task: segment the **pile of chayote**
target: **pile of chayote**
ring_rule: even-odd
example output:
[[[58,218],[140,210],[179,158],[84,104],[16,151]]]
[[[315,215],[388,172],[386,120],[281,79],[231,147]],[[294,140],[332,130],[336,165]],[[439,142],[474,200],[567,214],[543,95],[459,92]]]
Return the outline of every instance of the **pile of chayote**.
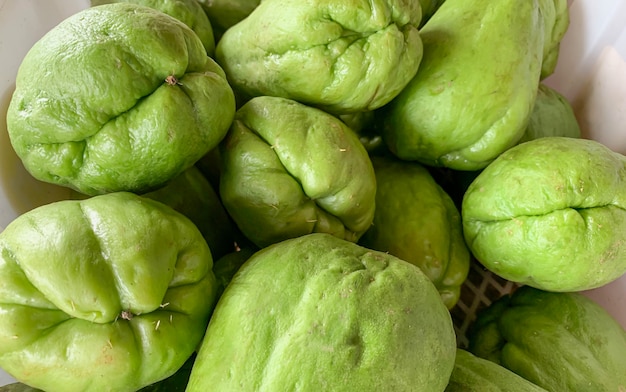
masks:
[[[433,392],[473,391],[626,392],[626,331],[608,312],[578,292],[607,284],[626,273],[626,157],[584,136],[569,101],[544,80],[556,70],[560,43],[570,23],[567,0],[93,0],[92,6],[59,23],[33,46],[22,61],[6,116],[9,140],[25,168],[37,180],[71,188],[73,197],[36,207],[16,218],[0,234],[0,367],[20,381],[0,391],[156,391]],[[474,314],[467,335],[460,339],[451,314],[463,296],[472,262],[515,284],[515,289]]]

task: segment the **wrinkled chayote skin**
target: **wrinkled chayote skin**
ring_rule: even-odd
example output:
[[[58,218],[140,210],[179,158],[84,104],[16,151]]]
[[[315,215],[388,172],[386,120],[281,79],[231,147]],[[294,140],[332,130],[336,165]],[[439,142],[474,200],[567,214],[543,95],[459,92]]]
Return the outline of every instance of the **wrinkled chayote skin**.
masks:
[[[547,392],[546,390],[534,384],[513,372],[500,365],[493,362],[476,356],[468,351],[458,348],[456,354],[455,365],[445,392]]]
[[[91,0],[91,5],[94,6],[119,2],[130,3],[146,6],[163,12],[179,20],[184,23],[196,33],[202,42],[209,56],[213,56],[215,48],[215,40],[211,23],[207,15],[197,0]]]
[[[442,166],[457,170],[475,171],[482,168],[501,153],[515,144],[524,133],[536,96],[542,62],[544,38],[544,25],[537,0],[468,1],[462,0],[446,0],[420,31],[424,52],[417,74],[394,100],[377,112],[383,137],[389,149],[401,159],[419,161],[430,166]]]
[[[512,294],[501,298],[479,314],[469,334],[469,350],[476,355],[498,363],[550,392],[604,392],[609,391],[620,392],[626,390],[626,330],[600,306],[580,293],[560,293],[548,292],[524,286]]]
[[[261,0],[197,0],[210,20],[214,29],[215,36],[219,40],[225,31],[248,16],[259,4]]]
[[[373,223],[358,242],[362,245],[377,250],[387,252],[419,267],[431,280],[437,288],[446,306],[450,309],[456,304],[460,296],[460,289],[468,274],[470,259],[469,251],[464,241],[460,214],[451,198],[434,180],[428,171],[420,163],[401,161],[389,156],[373,156],[372,160],[376,176],[376,206]]]
[[[581,138],[581,130],[573,109],[569,101],[557,91],[541,82],[538,88],[537,96],[534,105],[526,130],[524,134],[518,143],[521,143],[542,137],[553,136],[563,136],[577,138]]]
[[[238,271],[218,302],[197,356],[190,378],[187,392],[209,391],[323,391],[344,392],[361,391],[428,392],[444,390],[454,365],[456,340],[450,315],[429,279],[415,266],[386,253],[371,250],[328,234],[316,233],[277,243],[254,254]]]
[[[230,130],[220,146],[221,165],[222,169],[219,191],[224,206],[242,233],[252,242],[260,248],[285,239],[315,232],[329,233],[355,243],[370,226],[374,217],[376,185],[374,170],[367,152],[353,131],[337,118],[322,111],[285,98],[264,96],[253,98],[238,110]]]
[[[243,20],[226,31],[217,44],[216,59],[223,68],[234,89],[250,97],[266,95],[288,98],[338,114],[372,110],[386,104],[401,91],[415,74],[422,58],[422,45],[417,26],[422,17],[419,0],[400,1],[396,0],[320,0],[312,1],[264,0]]]
[[[223,205],[217,193],[197,167],[193,166],[180,175],[176,177],[160,189],[141,195],[163,203],[183,214],[193,222],[202,234],[210,248],[213,259],[216,260],[235,250],[235,243],[239,235]]]
[[[146,192],[157,188],[192,165],[223,138],[235,113],[234,95],[221,69],[207,54],[200,40],[192,30],[181,22],[155,9],[128,3],[115,3],[88,8],[71,16],[51,30],[31,48],[18,70],[16,87],[7,112],[7,128],[13,147],[29,172],[37,179],[73,188],[82,193],[89,195],[118,191]]]
[[[578,291],[601,286],[617,278],[626,272],[626,244],[622,238],[626,226],[626,158],[596,141],[564,137],[545,137],[518,145],[505,152],[479,174],[467,189],[462,202],[462,218],[466,243],[476,258],[487,268],[506,279],[550,291]]]
[[[200,232],[186,217],[160,203],[125,191],[79,200],[65,200],[39,207],[18,217],[0,235],[0,366],[20,382],[47,391],[135,391],[174,374],[192,354],[201,340],[216,299],[216,284],[210,251]]]

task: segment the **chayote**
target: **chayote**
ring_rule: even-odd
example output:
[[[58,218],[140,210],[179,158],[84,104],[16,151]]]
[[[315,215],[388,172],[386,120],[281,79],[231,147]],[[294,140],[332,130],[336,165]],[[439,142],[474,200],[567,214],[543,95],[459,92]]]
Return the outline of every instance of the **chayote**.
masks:
[[[490,0],[446,0],[420,31],[424,53],[418,72],[397,97],[377,112],[378,121],[385,142],[393,154],[404,160],[415,160],[431,166],[443,166],[458,170],[478,171],[504,151],[514,145],[523,135],[537,94],[544,42],[544,23],[537,0],[500,0],[495,2]]]
[[[207,15],[197,0],[91,0],[92,6],[121,2],[141,5],[156,9],[169,15],[183,22],[197,34],[205,48],[208,55],[213,57],[215,48],[215,39],[211,23]]]
[[[568,0],[540,0],[540,5],[544,23],[544,48],[542,66],[540,79],[545,79],[553,73],[556,67],[559,55],[561,41],[568,29],[570,21]]]
[[[198,228],[209,245],[213,259],[216,260],[235,250],[235,244],[240,236],[227,212],[222,204],[218,194],[197,167],[193,166],[173,179],[160,189],[141,195],[165,204],[189,218]]]
[[[195,355],[192,355],[178,371],[167,378],[154,384],[142,388],[137,392],[184,392],[186,388],[191,370],[195,359]],[[43,392],[41,389],[34,388],[22,383],[17,382],[17,383],[8,384],[0,387],[0,392]]]
[[[187,392],[208,391],[312,391],[358,391],[431,392],[444,390],[454,366],[456,339],[450,315],[433,284],[417,267],[386,253],[374,251],[325,233],[317,233],[283,241],[258,251],[242,266],[219,299],[200,348],[190,377]]]
[[[220,146],[221,170],[219,191],[224,206],[242,233],[259,248],[282,240],[314,232],[330,233],[344,239],[356,242],[370,226],[374,217],[376,185],[374,169],[365,149],[354,132],[339,119],[322,111],[285,98],[264,96],[253,98],[238,110],[230,130]]]
[[[14,92],[7,112],[7,128],[13,147],[29,172],[37,179],[70,187],[88,195],[119,191],[146,192],[157,188],[189,167],[220,142],[227,131],[235,112],[234,95],[221,69],[207,54],[199,38],[190,28],[174,18],[152,8],[126,3],[114,3],[88,8],[71,16],[52,29],[30,49],[19,68]]]
[[[202,7],[212,24],[217,40],[219,40],[225,31],[247,17],[259,4],[261,0],[196,0]]]
[[[512,294],[503,297],[479,313],[469,332],[469,350],[476,355],[499,364],[551,392],[620,392],[626,390],[626,330],[600,306],[580,293],[563,293],[547,292],[524,285]]]
[[[475,257],[488,269],[506,279],[550,291],[578,291],[601,286],[617,278],[626,272],[626,243],[623,238],[623,232],[626,228],[626,158],[596,141],[565,137],[545,137],[518,145],[505,152],[479,174],[467,189],[462,202],[462,218],[466,243]]]
[[[469,273],[470,255],[464,241],[460,214],[451,198],[434,180],[426,168],[415,162],[401,161],[389,156],[372,156],[372,160],[376,176],[377,189],[375,202],[376,206],[373,223],[360,239],[359,243],[369,248],[389,253],[419,267],[436,286],[446,306],[450,309],[456,304],[460,296],[461,286]]]
[[[232,279],[233,277],[241,267],[255,252],[259,250],[257,247],[251,246],[247,246],[245,247],[236,249],[236,250],[221,257],[215,261],[213,269],[218,285],[218,295],[221,295]]]
[[[547,392],[546,390],[534,384],[504,367],[491,361],[476,356],[468,351],[458,348],[456,354],[455,365],[445,392]]]
[[[422,45],[417,26],[422,17],[419,0],[318,0],[314,1],[264,0],[244,19],[227,30],[217,44],[216,59],[223,68],[233,88],[245,96],[253,97],[266,95],[288,98],[338,114],[372,110],[386,104],[402,90],[417,71],[422,55]]]
[[[81,200],[65,200],[39,207],[18,217],[0,234],[0,366],[20,382],[47,391],[134,391],[166,378],[176,372],[192,354],[201,340],[216,299],[217,284],[213,273],[210,250],[198,229],[184,216],[161,203],[126,192],[117,192]]]
[[[518,143],[521,143],[542,137],[553,136],[564,136],[576,138],[581,138],[581,130],[573,109],[569,101],[557,91],[541,82],[538,88],[537,96],[529,120],[526,130],[524,134]]]

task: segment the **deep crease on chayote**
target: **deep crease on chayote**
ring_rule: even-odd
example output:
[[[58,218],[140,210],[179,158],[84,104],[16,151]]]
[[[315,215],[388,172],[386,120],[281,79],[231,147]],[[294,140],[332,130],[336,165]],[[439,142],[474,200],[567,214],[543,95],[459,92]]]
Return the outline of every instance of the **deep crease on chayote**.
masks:
[[[315,232],[330,233],[346,240],[355,241],[370,227],[374,215],[376,186],[374,170],[366,150],[354,132],[339,119],[322,111],[285,98],[264,96],[254,98],[240,108],[226,137],[220,145],[221,168],[219,191],[225,207],[243,234],[260,248],[281,240]]]
[[[117,192],[81,200],[64,200],[36,208],[16,218],[0,235],[0,366],[19,381],[46,391],[125,391],[132,392],[170,376],[179,369],[195,350],[203,335],[217,297],[217,281],[212,271],[213,261],[210,251],[200,232],[190,220],[166,205],[128,192]]]
[[[593,140],[565,137],[544,137],[517,145],[499,156],[476,177],[465,192],[461,207],[464,233],[467,244],[474,256],[486,267],[506,279],[550,291],[577,291],[598,287],[616,279],[626,272],[626,244],[623,233],[626,228],[626,157]]]
[[[52,29],[30,49],[18,70],[15,90],[7,112],[7,129],[13,147],[29,172],[37,179],[70,187],[89,195],[118,191],[145,192],[159,187],[188,168],[219,143],[227,131],[235,112],[234,95],[221,68],[210,58],[197,35],[182,22],[155,9],[128,3],[115,3],[88,8],[71,16]]]
[[[314,1],[264,0],[245,19],[228,29],[217,44],[216,59],[224,69],[233,88],[250,97],[268,95],[288,98],[338,114],[371,110],[386,104],[402,90],[417,71],[422,55],[422,45],[417,26],[422,17],[419,0],[402,1],[398,0],[322,0]]]

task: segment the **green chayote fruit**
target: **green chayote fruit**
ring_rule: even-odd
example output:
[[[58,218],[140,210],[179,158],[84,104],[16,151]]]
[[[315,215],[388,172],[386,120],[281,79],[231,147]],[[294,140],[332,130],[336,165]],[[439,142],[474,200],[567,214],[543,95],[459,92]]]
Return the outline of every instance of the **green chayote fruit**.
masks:
[[[225,31],[245,18],[259,5],[260,0],[197,0],[210,20],[214,29],[215,34],[218,39],[219,40]]]
[[[234,251],[227,254],[216,260],[213,269],[218,285],[218,294],[220,295],[230,282],[240,268],[255,252],[259,250],[257,247],[247,246],[248,247],[239,248]]]
[[[184,216],[161,203],[126,192],[118,192],[82,200],[64,200],[36,208],[18,217],[0,234],[0,367],[20,382],[48,391],[134,391],[168,377],[177,371],[196,349],[203,335],[216,299],[217,284],[213,273],[210,250],[198,229]]]
[[[555,293],[524,286],[512,294],[503,297],[478,314],[469,334],[469,350],[476,355],[497,363],[551,392],[621,392],[626,390],[626,330],[600,306],[580,293]]]
[[[312,1],[264,0],[243,20],[226,31],[216,46],[216,59],[223,68],[234,89],[250,97],[267,95],[288,98],[338,114],[372,110],[386,104],[401,91],[415,74],[422,58],[422,45],[417,26],[421,18],[419,0],[400,1],[396,0],[320,0]]]
[[[526,130],[524,134],[518,143],[521,143],[542,137],[553,136],[564,136],[576,138],[581,138],[581,130],[573,109],[569,101],[557,91],[547,85],[540,83],[533,109]]]
[[[213,259],[216,260],[235,250],[235,245],[238,235],[237,231],[222,203],[217,193],[197,167],[193,166],[180,175],[176,177],[160,189],[141,195],[158,201],[165,204],[189,218],[198,228],[209,245]]]
[[[504,151],[514,145],[524,133],[537,94],[544,42],[543,21],[537,0],[501,0],[496,2],[489,0],[468,1],[462,0],[446,0],[420,31],[424,52],[418,72],[404,90],[392,101],[377,112],[384,140],[391,151],[401,159],[419,161],[430,166],[443,166],[458,170],[479,170]]]
[[[215,48],[215,39],[211,23],[207,15],[197,0],[91,0],[92,6],[121,2],[141,5],[156,9],[169,15],[179,20],[184,23],[195,32],[202,42],[209,56],[213,56]]]
[[[363,246],[392,254],[419,267],[436,286],[446,306],[450,309],[456,304],[460,296],[460,288],[469,273],[470,255],[463,237],[460,214],[451,198],[434,180],[428,171],[420,163],[401,161],[390,157],[374,156],[372,160],[376,176],[376,206],[373,223],[358,242]]]
[[[626,243],[623,239],[623,232],[626,228],[626,158],[596,141],[565,137],[545,137],[518,145],[505,152],[479,174],[467,189],[462,202],[462,218],[466,243],[476,258],[488,269],[506,279],[550,291],[578,291],[601,286],[617,278],[626,272]]]
[[[478,357],[463,349],[457,349],[455,364],[449,383],[444,392],[547,392],[546,390],[534,384],[513,372],[500,365],[488,360]]]
[[[224,206],[242,233],[252,242],[260,248],[285,239],[315,232],[329,233],[354,242],[370,227],[374,215],[376,186],[374,171],[367,152],[353,131],[337,118],[322,111],[285,98],[264,96],[253,98],[237,111],[234,121],[220,148],[222,170],[219,190]]]
[[[154,384],[142,388],[137,392],[184,392],[186,388],[191,370],[195,359],[195,354],[187,360],[183,366],[172,375],[165,379]],[[22,383],[17,382],[3,386],[0,386],[0,392],[43,392],[41,389],[34,388]]]
[[[392,391],[431,392],[444,390],[453,368],[456,349],[456,339],[450,315],[429,279],[415,266],[391,255],[371,250],[328,234],[316,233],[277,243],[255,253],[238,271],[218,302],[197,355],[186,392],[209,391],[248,391],[263,392],[286,391],[324,391],[343,392]]]
[[[559,55],[561,41],[569,27],[570,20],[568,0],[540,0],[540,5],[544,23],[544,48],[542,66],[540,78],[543,80],[552,74],[556,67]]]
[[[117,3],[92,7],[74,14],[51,30],[31,48],[18,70],[15,90],[8,109],[7,126],[12,145],[28,171],[37,179],[70,187],[88,195],[119,191],[146,192],[157,188],[189,167],[221,141],[229,127],[235,112],[234,95],[221,69],[207,54],[199,38],[189,27],[174,18],[152,8],[126,3]]]

